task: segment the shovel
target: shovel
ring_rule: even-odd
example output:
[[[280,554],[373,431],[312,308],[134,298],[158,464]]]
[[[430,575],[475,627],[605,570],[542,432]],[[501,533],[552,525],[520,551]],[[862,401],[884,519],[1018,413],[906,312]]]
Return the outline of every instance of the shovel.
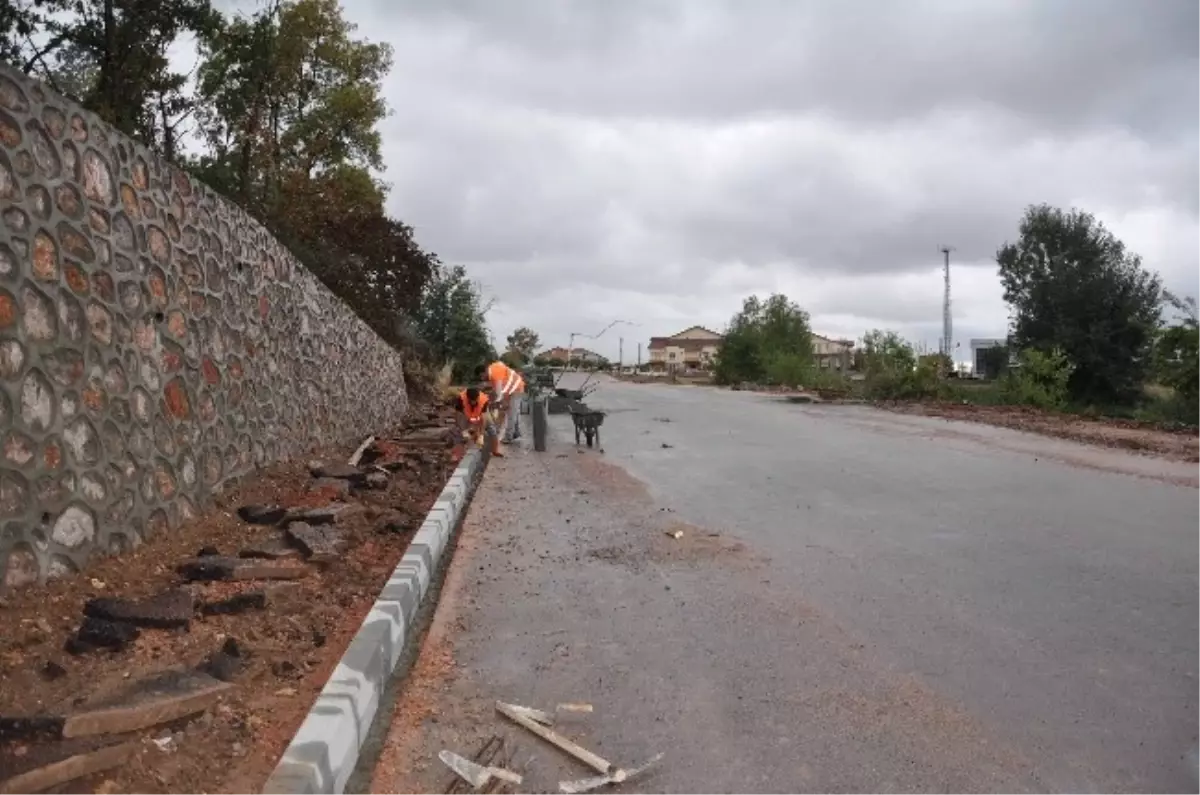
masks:
[[[560,781],[559,786],[561,792],[570,795],[589,792],[607,784],[619,784],[644,772],[662,759],[665,754],[659,753],[638,767],[627,769],[617,768],[608,774],[570,781]]]
[[[486,785],[493,777],[519,786],[524,778],[518,774],[508,770],[492,766],[483,766],[448,750],[442,750],[439,754],[440,760],[475,789],[479,789]]]

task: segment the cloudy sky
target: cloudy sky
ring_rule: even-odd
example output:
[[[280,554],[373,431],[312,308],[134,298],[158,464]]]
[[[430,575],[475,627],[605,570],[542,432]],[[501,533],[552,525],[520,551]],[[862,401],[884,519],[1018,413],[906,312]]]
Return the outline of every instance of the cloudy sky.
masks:
[[[746,295],[782,291],[810,312],[816,332],[857,338],[870,328],[892,328],[935,349],[941,328],[941,244],[952,245],[955,337],[964,357],[969,337],[1003,336],[1007,319],[993,259],[997,247],[1014,236],[1024,206],[1038,201],[1080,207],[1096,214],[1178,292],[1198,293],[1198,38],[1200,11],[1193,0],[396,0],[343,0],[347,13],[366,37],[393,45],[396,63],[384,89],[394,111],[383,133],[391,211],[416,227],[421,243],[449,262],[462,262],[497,302],[489,318],[498,344],[517,325],[538,330],[544,345],[565,344],[570,332],[595,333],[617,319],[630,322],[585,345],[615,358],[620,336],[629,362],[638,343],[698,323],[720,330]]]

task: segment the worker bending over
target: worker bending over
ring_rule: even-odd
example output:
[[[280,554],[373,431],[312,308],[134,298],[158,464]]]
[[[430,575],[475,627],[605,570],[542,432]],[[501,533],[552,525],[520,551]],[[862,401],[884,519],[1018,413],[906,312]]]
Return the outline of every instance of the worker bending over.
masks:
[[[520,373],[500,361],[496,361],[485,367],[481,367],[481,374],[490,384],[497,404],[496,408],[500,413],[497,430],[503,435],[503,443],[509,443],[520,437],[519,418],[521,405],[525,390],[525,383]]]
[[[493,427],[491,415],[488,409],[489,397],[476,387],[470,387],[460,392],[455,402],[458,424],[465,440],[474,441],[481,449],[489,432],[492,436],[493,454],[499,454],[499,439]]]

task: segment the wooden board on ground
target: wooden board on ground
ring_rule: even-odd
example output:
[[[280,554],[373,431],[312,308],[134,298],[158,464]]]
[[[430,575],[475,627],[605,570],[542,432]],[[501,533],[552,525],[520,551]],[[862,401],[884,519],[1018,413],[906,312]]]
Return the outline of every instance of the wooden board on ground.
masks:
[[[205,710],[233,686],[200,672],[174,669],[161,672],[133,683],[119,692],[67,718],[62,735],[66,738],[130,732],[165,723]]]
[[[36,793],[52,789],[84,776],[110,769],[123,764],[139,751],[142,742],[135,739],[77,753],[70,753],[71,744],[67,743],[62,746],[64,752],[70,755],[25,771],[0,782],[0,793]]]

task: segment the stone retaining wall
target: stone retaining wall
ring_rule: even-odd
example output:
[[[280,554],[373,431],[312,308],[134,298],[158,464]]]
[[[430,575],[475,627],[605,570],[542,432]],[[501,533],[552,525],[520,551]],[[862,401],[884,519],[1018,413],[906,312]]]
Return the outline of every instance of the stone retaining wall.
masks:
[[[398,421],[407,408],[401,359],[255,221],[212,191],[76,106],[7,67],[0,65],[0,590],[79,570],[93,552],[118,553],[193,516],[223,482],[269,462],[301,454],[317,445],[350,440]]]

